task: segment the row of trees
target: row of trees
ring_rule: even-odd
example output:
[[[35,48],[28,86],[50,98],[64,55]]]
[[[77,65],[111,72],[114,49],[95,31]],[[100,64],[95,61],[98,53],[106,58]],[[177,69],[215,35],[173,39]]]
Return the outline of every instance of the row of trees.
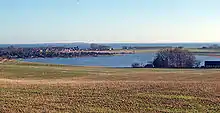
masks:
[[[197,61],[195,56],[192,53],[185,49],[181,48],[165,48],[167,49],[163,49],[157,52],[155,57],[153,63],[152,62],[153,67],[158,68],[187,68],[198,67],[200,65],[200,61]],[[132,67],[138,67],[138,65],[139,64],[136,63],[132,64]],[[144,65],[146,66],[150,66],[149,63],[148,65]]]

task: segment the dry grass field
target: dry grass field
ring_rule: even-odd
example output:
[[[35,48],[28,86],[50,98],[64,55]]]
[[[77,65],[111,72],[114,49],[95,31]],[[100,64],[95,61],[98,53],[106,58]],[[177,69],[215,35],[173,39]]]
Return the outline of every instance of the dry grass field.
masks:
[[[214,69],[207,70],[201,69],[143,69],[121,68],[86,67],[77,67],[56,65],[29,63],[14,63],[8,63],[0,64],[0,113],[8,113],[27,112],[25,113],[35,112],[111,112],[115,113],[122,112],[188,112],[186,113],[193,112],[203,113],[211,112],[216,113],[220,112],[220,70]]]

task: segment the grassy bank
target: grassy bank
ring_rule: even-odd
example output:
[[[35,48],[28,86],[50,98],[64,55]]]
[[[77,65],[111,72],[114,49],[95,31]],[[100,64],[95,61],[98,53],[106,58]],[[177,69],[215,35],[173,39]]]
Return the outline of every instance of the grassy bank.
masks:
[[[16,63],[11,63],[0,64],[1,73],[0,74],[0,111],[3,112],[62,112],[220,112],[220,72],[216,69],[208,70],[198,69],[200,70],[188,69],[150,69],[114,68],[92,67],[77,67],[58,65],[54,65],[30,63]]]

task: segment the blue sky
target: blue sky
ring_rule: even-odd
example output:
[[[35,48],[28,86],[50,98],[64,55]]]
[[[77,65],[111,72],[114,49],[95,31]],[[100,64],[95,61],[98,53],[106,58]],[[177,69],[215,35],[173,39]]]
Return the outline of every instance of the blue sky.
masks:
[[[33,43],[56,42],[125,42],[146,43],[189,42],[220,42],[220,0],[79,0],[80,4],[77,4],[77,0],[0,0],[0,39],[2,44],[13,43]]]

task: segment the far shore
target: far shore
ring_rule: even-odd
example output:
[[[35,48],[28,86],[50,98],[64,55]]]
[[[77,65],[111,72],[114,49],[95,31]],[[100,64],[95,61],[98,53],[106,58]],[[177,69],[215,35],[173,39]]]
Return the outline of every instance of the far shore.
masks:
[[[149,53],[155,53],[159,51],[159,50],[164,48],[160,47],[153,47],[155,48],[150,47],[149,48],[139,49],[122,49],[104,50],[77,50],[63,49],[63,50],[56,52],[58,51],[47,52],[47,48],[44,52],[40,52],[43,50],[39,50],[35,52],[27,53],[19,52],[23,54],[20,55],[10,56],[10,54],[4,58],[13,59],[23,59],[40,58],[67,58],[84,57],[93,57],[106,56],[110,56],[128,54],[132,54]],[[220,49],[215,49],[205,48],[207,49],[199,48],[183,48],[188,50],[191,52],[195,55],[207,56],[216,57],[220,58]],[[19,49],[18,52],[20,51]]]

